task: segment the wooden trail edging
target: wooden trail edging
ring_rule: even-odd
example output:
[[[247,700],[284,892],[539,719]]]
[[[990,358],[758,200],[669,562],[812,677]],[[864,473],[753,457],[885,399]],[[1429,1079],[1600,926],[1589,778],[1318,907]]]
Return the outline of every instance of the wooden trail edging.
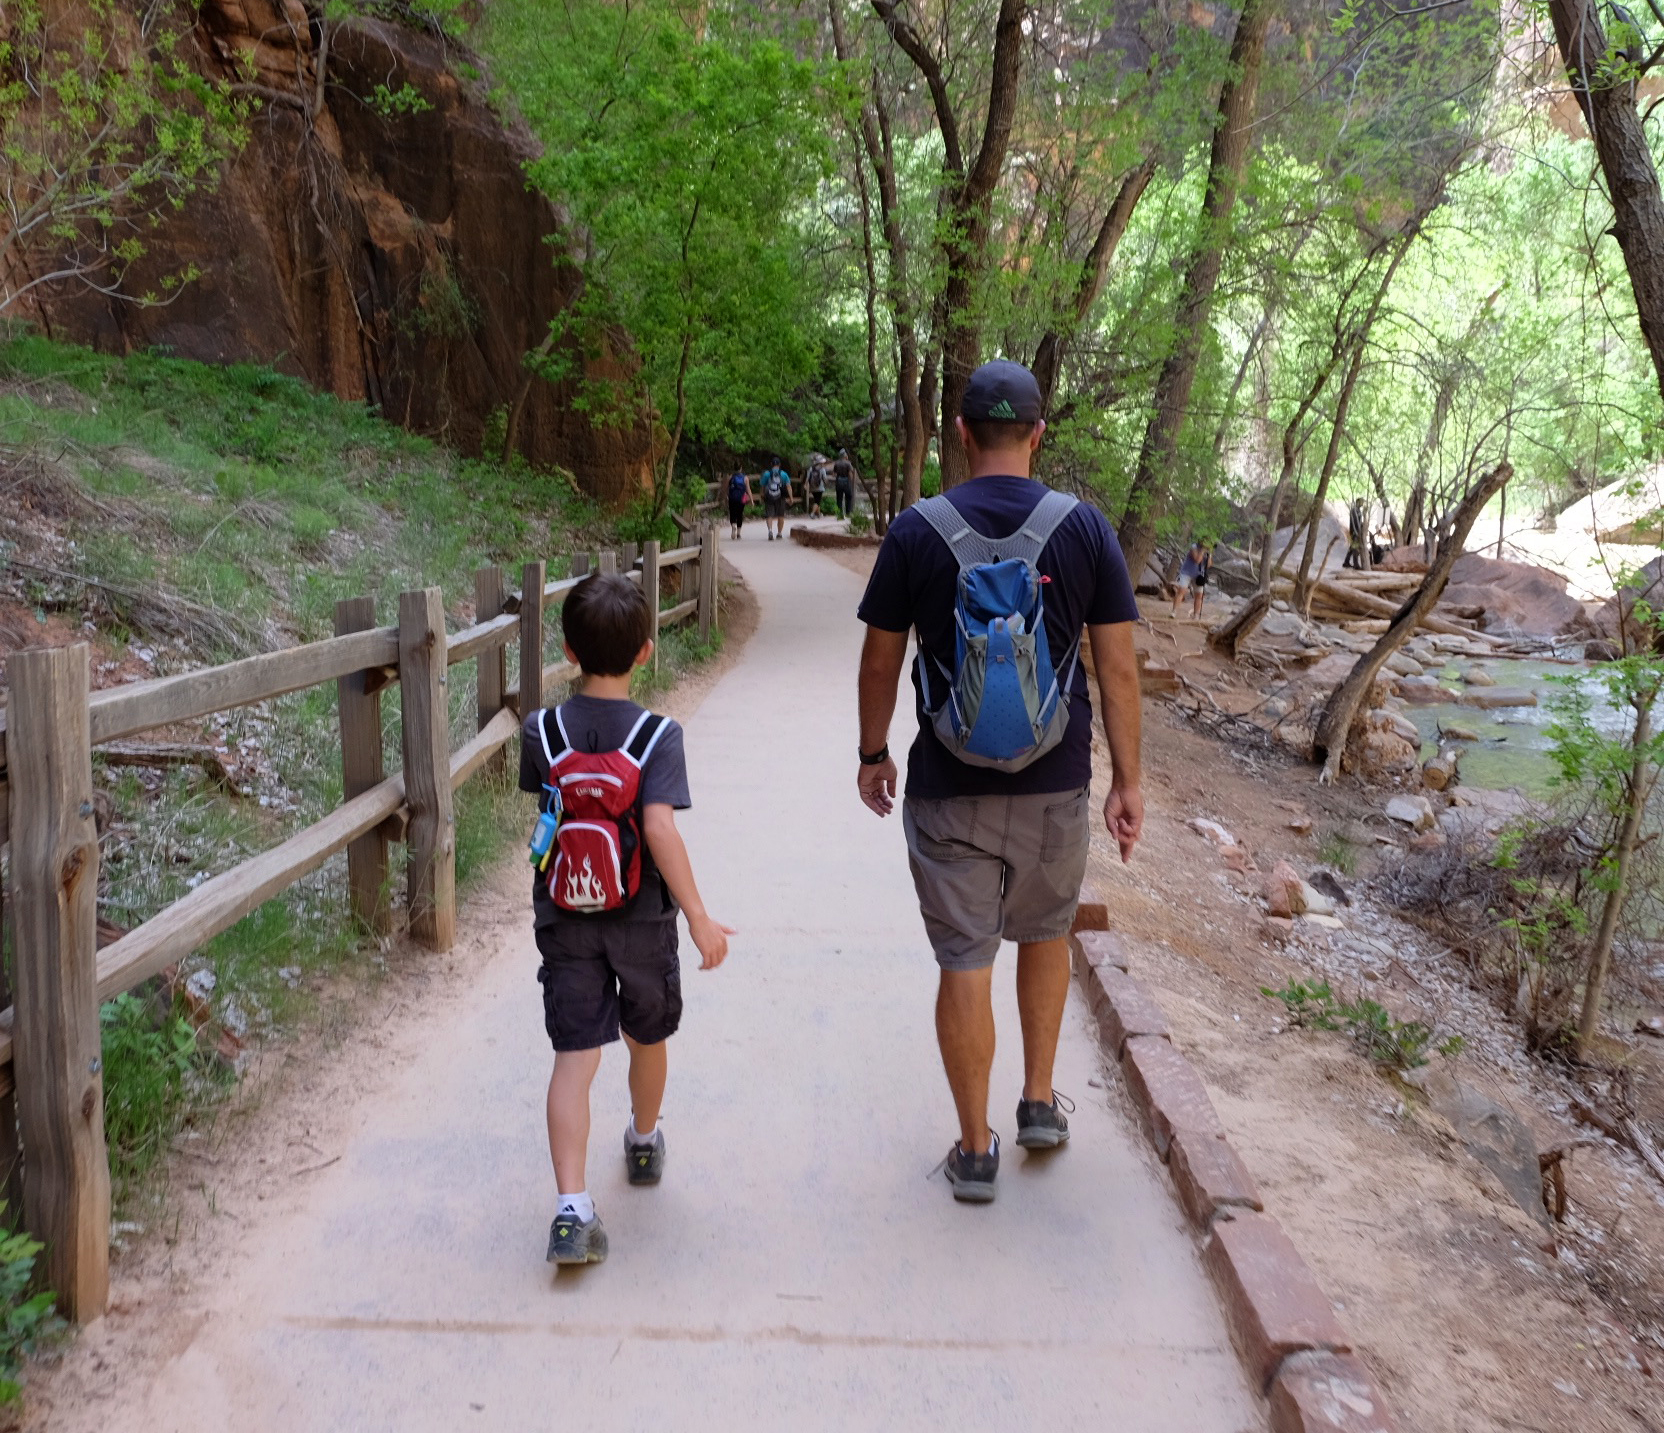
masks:
[[[108,1290],[110,1183],[104,1138],[99,1006],[179,961],[344,850],[353,915],[376,933],[393,929],[387,850],[397,840],[408,845],[406,913],[410,936],[434,951],[450,949],[456,924],[454,792],[480,770],[501,765],[526,713],[577,672],[568,662],[543,665],[545,611],[592,569],[588,554],[572,559],[573,576],[549,583],[544,562],[526,563],[516,592],[500,567],[483,568],[474,578],[475,624],[447,635],[439,588],[401,593],[397,625],[377,628],[372,598],[337,603],[333,638],[205,669],[93,693],[88,645],[20,651],[9,660],[9,699],[0,709],[0,848],[10,844],[10,888],[0,890],[0,918],[12,903],[13,1003],[0,1014],[0,1177],[12,1199],[20,1182],[24,1225],[45,1244],[44,1274],[65,1315],[81,1323],[104,1313]],[[100,951],[97,947],[98,842],[93,819],[92,752],[101,744],[331,682],[337,686],[344,801],[322,819],[198,887]],[[694,618],[705,642],[717,626],[717,529],[706,523],[697,545],[663,551],[657,541],[598,556],[596,570],[623,571],[646,591],[660,629]],[[454,752],[449,749],[450,671],[474,660],[477,733]],[[383,770],[381,691],[399,684],[401,772]],[[659,611],[662,573],[677,568],[685,601]],[[519,647],[519,680],[508,683],[507,648]]]

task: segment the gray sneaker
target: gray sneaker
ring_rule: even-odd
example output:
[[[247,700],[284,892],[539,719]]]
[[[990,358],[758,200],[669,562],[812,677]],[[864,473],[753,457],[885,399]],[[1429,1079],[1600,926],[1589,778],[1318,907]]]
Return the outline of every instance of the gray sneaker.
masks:
[[[598,1213],[594,1214],[587,1222],[578,1220],[566,1211],[561,1211],[552,1223],[546,1261],[560,1265],[583,1265],[603,1263],[608,1254],[608,1239]]]
[[[644,1145],[631,1142],[629,1125],[624,1135],[624,1146],[627,1176],[629,1184],[638,1186],[655,1185],[660,1181],[664,1165],[666,1144],[662,1128],[656,1129],[652,1140]]]
[[[1055,1149],[1066,1143],[1071,1135],[1065,1114],[1074,1110],[1073,1102],[1066,1096],[1054,1091],[1052,1103],[1020,1099],[1016,1115],[1018,1127],[1017,1142],[1021,1147],[1029,1149]]]
[[[993,1137],[990,1151],[983,1154],[967,1153],[957,1140],[939,1167],[952,1187],[955,1199],[963,1202],[984,1203],[993,1202],[996,1196],[995,1182],[999,1166],[999,1139],[996,1133]]]

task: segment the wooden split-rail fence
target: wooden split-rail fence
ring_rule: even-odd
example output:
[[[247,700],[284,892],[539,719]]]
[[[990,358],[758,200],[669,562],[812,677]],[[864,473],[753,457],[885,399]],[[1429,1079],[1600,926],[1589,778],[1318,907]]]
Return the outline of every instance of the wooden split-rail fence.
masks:
[[[475,625],[448,635],[438,587],[401,593],[396,626],[375,626],[374,600],[363,596],[336,604],[334,638],[174,676],[92,691],[88,645],[19,651],[9,659],[9,698],[0,712],[0,848],[10,843],[9,890],[0,893],[0,912],[9,903],[13,936],[10,1008],[0,1013],[0,1177],[21,1204],[24,1227],[45,1244],[44,1272],[64,1314],[80,1322],[102,1314],[108,1297],[110,1182],[103,1130],[99,1005],[163,971],[344,850],[353,915],[375,932],[393,928],[387,866],[390,842],[407,845],[406,919],[410,936],[436,951],[451,948],[456,922],[453,793],[518,735],[521,714],[543,706],[545,693],[577,674],[569,663],[543,664],[545,611],[591,570],[588,556],[573,560],[574,577],[548,582],[544,561],[525,564],[516,593],[499,566],[475,574]],[[98,840],[95,827],[92,752],[98,745],[331,682],[337,686],[344,790],[341,806],[279,844],[202,884],[101,950],[97,946]],[[717,613],[717,538],[706,524],[696,544],[662,552],[658,542],[599,554],[598,570],[626,572],[643,585],[661,628],[692,619],[708,642]],[[450,750],[449,673],[470,659],[476,663],[477,734],[455,751]],[[384,772],[380,692],[398,684],[403,770]],[[661,573],[681,569],[680,603],[660,611]],[[507,684],[507,648],[519,645],[518,684]]]

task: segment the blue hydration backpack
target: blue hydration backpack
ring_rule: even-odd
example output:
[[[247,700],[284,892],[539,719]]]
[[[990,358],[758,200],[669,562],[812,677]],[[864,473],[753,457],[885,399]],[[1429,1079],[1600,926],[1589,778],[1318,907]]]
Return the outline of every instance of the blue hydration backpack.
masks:
[[[941,681],[932,679],[932,660],[921,647],[917,659],[925,706],[940,741],[959,761],[1015,773],[1058,745],[1068,725],[1069,684],[1079,657],[1080,634],[1071,646],[1061,680],[1049,654],[1038,560],[1048,540],[1078,504],[1071,495],[1048,490],[1015,534],[996,541],[974,531],[947,497],[928,498],[915,506],[947,544],[958,564],[954,670],[935,662]]]
[[[728,491],[731,500],[744,499],[746,488],[746,478],[743,472],[737,472],[729,478]]]

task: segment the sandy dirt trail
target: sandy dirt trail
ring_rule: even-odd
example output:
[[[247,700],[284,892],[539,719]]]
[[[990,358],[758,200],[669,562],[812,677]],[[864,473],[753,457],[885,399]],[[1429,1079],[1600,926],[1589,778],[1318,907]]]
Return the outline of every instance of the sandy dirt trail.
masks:
[[[597,1083],[590,1183],[612,1239],[605,1266],[557,1273],[542,1258],[554,1197],[541,1119],[548,1064],[528,916],[499,908],[474,914],[503,934],[451,1006],[343,1116],[341,1158],[249,1228],[247,1247],[205,1298],[203,1316],[150,1379],[127,1382],[114,1423],[126,1433],[594,1428],[608,1430],[1099,1429],[1234,1433],[1263,1428],[1180,1214],[1104,1079],[1083,1009],[1070,1004],[1056,1079],[1079,1102],[1070,1149],[1031,1159],[1011,1145],[993,1207],[955,1206],[944,1180],[928,1177],[955,1130],[930,1024],[935,979],[907,876],[899,816],[879,823],[853,797],[852,713],[860,579],[832,560],[758,535],[726,549],[761,603],[760,629],[687,726],[695,807],[682,821],[712,911],[742,931],[723,970],[701,974],[685,956],[686,1022],[672,1049],[666,1180],[656,1190],[629,1189],[618,1148],[628,1109],[621,1052],[608,1054]],[[994,1075],[995,1126],[1009,1133],[1021,1072],[1009,950],[996,983],[1002,1043]]]

